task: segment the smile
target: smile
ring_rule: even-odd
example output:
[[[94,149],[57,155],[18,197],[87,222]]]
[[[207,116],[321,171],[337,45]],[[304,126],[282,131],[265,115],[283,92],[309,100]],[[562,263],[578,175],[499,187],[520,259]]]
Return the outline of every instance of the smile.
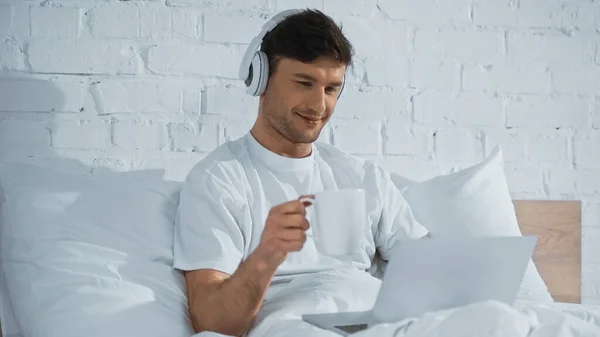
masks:
[[[322,119],[320,118],[314,117],[310,117],[299,114],[297,115],[304,119],[310,122],[315,123],[319,122]]]

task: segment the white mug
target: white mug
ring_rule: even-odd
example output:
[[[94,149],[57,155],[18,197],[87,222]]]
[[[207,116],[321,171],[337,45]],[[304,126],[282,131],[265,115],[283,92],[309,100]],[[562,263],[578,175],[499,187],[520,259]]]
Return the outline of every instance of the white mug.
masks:
[[[304,198],[300,200],[312,203],[313,213],[310,222],[310,227],[312,231],[312,235],[308,232],[306,236],[312,236],[315,243],[317,250],[326,255],[334,257],[341,257],[356,254],[365,235],[367,223],[365,192],[363,189],[340,189],[336,190],[327,190],[319,192],[314,195],[314,199]]]

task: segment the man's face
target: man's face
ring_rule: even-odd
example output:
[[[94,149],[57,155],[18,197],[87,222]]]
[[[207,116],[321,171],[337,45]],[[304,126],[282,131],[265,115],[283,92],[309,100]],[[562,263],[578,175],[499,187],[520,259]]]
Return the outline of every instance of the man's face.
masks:
[[[293,143],[311,143],[317,140],[324,125],[329,121],[337,101],[337,96],[341,87],[346,67],[345,65],[333,59],[323,57],[317,59],[311,63],[303,63],[296,60],[284,58],[280,59],[275,72],[271,76],[262,100],[264,116],[269,126]]]

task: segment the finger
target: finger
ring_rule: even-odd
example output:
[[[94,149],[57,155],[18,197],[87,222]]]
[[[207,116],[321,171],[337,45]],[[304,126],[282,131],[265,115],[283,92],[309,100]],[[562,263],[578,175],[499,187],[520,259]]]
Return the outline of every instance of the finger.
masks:
[[[315,196],[311,194],[312,195],[303,195],[299,196],[298,200],[306,207],[307,207],[313,204]]]
[[[293,241],[304,242],[306,239],[305,231],[301,229],[288,229],[280,231],[278,237],[282,240],[286,242]]]
[[[302,241],[283,241],[281,244],[282,249],[287,252],[295,252],[299,251],[303,248],[304,244],[304,242]]]
[[[276,206],[271,209],[276,213],[283,214],[300,214],[305,215],[306,213],[305,207],[306,207],[303,203],[298,200],[292,200]]]
[[[310,226],[308,221],[304,215],[298,214],[288,214],[283,217],[281,221],[282,227],[285,228],[296,229],[307,230]]]

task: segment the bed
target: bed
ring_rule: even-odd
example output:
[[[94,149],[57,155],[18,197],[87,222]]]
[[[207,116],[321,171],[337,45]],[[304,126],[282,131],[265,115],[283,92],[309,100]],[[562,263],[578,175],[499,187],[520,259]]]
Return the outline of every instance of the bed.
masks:
[[[553,298],[556,302],[573,303],[581,303],[581,201],[566,201],[548,200],[544,201],[530,200],[514,200],[515,210],[520,228],[524,235],[535,235],[538,239],[533,259]]]
[[[11,306],[23,337],[102,337],[117,334],[130,337],[166,336],[187,337],[194,335],[188,319],[184,278],[172,269],[172,229],[177,208],[180,183],[164,181],[152,171],[114,174],[94,179],[27,165],[0,163],[0,190],[8,196],[3,203],[1,228],[2,271],[9,279]],[[537,235],[538,241],[533,260],[555,303],[540,301],[524,292],[525,301],[513,308],[495,303],[477,303],[473,306],[432,313],[408,321],[376,326],[356,334],[360,336],[428,337],[444,335],[461,336],[560,337],[593,336],[600,331],[600,307],[581,304],[581,207],[579,201],[512,200],[503,173],[501,153],[495,152],[486,161],[470,168],[422,182],[414,182],[393,177],[418,219],[436,235],[448,233],[495,235]],[[266,303],[248,337],[263,336],[336,336],[302,322],[300,316],[310,311],[347,310],[369,310],[377,291],[377,279],[364,272],[351,275],[340,272],[296,278],[282,298]],[[3,331],[15,332],[15,324]],[[6,291],[3,295],[3,305],[7,303]],[[5,319],[8,306],[3,306]]]

